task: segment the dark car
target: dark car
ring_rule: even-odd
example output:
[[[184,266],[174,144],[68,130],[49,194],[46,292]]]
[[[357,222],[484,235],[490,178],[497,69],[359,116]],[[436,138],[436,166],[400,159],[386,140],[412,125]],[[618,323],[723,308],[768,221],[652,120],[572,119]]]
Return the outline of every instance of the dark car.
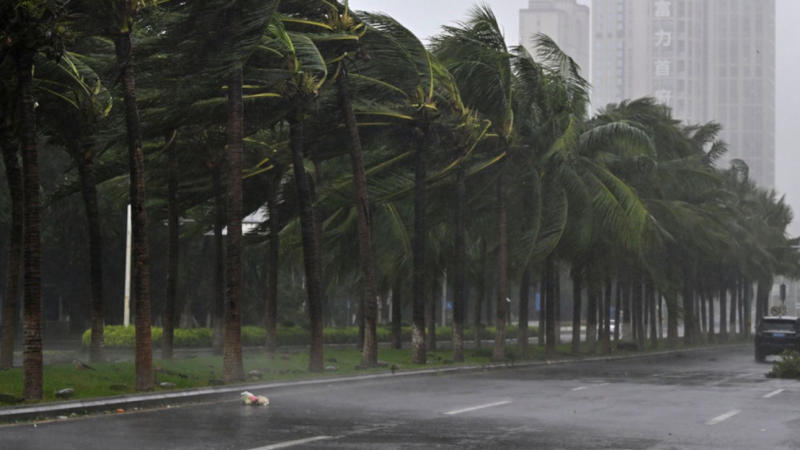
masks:
[[[767,316],[762,318],[761,322],[756,332],[755,339],[755,359],[760,362],[765,360],[766,355],[779,354],[786,350],[795,350],[800,351],[800,319],[792,316]]]

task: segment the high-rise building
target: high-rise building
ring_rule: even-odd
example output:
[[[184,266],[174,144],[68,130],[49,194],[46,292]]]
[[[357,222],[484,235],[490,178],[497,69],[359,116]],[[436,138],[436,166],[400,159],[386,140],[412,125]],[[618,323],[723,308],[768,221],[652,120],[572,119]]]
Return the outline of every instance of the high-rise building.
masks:
[[[750,168],[750,175],[760,186],[774,187],[775,117],[775,0],[592,0],[592,61],[593,105],[595,109],[626,99],[651,96],[672,107],[674,116],[688,123],[701,123],[714,120],[724,125],[721,137],[729,144],[729,152],[723,164],[734,158],[744,159]]]
[[[562,50],[573,58],[581,68],[584,77],[589,78],[590,70],[590,51],[589,42],[590,10],[587,6],[581,5],[575,0],[530,0],[528,9],[520,10],[520,43],[534,55],[536,55],[535,46],[532,39],[538,32],[550,36]]]
[[[763,187],[774,187],[775,171],[775,0],[710,0],[708,20],[709,46],[708,50],[709,78],[708,92],[709,100],[709,118],[723,124],[722,138],[729,144],[729,150],[726,161],[735,158],[743,159],[749,166],[750,177]]]

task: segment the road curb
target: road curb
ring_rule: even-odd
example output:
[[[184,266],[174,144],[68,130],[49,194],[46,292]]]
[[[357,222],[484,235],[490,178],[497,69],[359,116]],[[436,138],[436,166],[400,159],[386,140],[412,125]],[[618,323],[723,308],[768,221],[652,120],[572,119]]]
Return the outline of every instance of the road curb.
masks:
[[[20,406],[0,409],[0,423],[9,423],[33,420],[43,420],[76,414],[87,414],[93,412],[111,412],[121,409],[149,408],[205,400],[210,400],[246,390],[259,391],[267,391],[298,387],[360,382],[393,378],[465,373],[481,371],[573,364],[659,357],[674,354],[697,352],[723,348],[729,348],[748,345],[744,343],[737,343],[642,353],[634,353],[622,355],[520,362],[496,363],[453,367],[398,371],[394,373],[385,373],[266,383],[249,383],[215,387],[197,388],[187,390],[148,394],[131,394],[93,399],[68,401],[38,405]]]

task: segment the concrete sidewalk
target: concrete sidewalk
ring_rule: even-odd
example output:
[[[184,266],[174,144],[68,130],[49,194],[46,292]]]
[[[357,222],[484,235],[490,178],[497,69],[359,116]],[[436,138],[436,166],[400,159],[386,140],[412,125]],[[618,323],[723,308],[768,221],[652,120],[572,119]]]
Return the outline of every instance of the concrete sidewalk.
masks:
[[[124,410],[166,407],[178,404],[226,399],[231,400],[238,399],[241,391],[248,390],[260,395],[268,391],[306,386],[326,385],[342,383],[351,383],[400,377],[408,377],[464,373],[499,369],[522,368],[560,364],[571,364],[587,362],[649,358],[681,353],[696,352],[747,345],[742,343],[734,343],[690,348],[626,354],[622,355],[519,362],[498,363],[430,369],[410,370],[355,376],[329,377],[305,380],[264,383],[247,383],[215,387],[209,387],[167,392],[134,394],[100,398],[18,406],[0,409],[0,423],[10,423],[24,421],[53,419],[76,414],[81,415],[102,412],[112,413],[120,409]]]

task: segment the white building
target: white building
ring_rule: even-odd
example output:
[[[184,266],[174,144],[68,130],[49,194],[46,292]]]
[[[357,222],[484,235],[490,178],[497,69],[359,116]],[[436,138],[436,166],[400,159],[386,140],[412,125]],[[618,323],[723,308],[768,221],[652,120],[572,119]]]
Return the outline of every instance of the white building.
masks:
[[[590,74],[590,50],[589,43],[590,9],[586,6],[578,4],[576,0],[530,0],[528,9],[520,10],[520,42],[535,57],[536,52],[532,38],[538,33],[542,33],[552,38],[563,51],[572,57],[581,68],[584,77],[588,79]]]
[[[717,121],[723,125],[722,138],[729,144],[729,152],[723,166],[732,158],[741,158],[749,164],[751,177],[762,187],[774,187],[775,116],[775,0],[593,0],[592,21],[592,61],[593,105],[595,109],[627,99],[651,96],[672,107],[675,117],[690,123]]]

